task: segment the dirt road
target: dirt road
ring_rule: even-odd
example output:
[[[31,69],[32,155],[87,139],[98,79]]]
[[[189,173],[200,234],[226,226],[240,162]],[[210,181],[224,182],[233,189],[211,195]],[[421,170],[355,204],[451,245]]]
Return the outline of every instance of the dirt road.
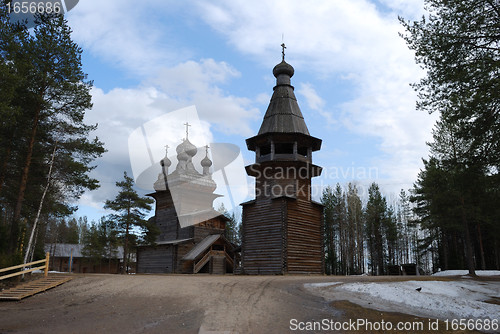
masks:
[[[302,286],[304,282],[324,281],[324,278],[269,276],[265,277],[239,276],[139,275],[86,275],[77,277],[73,280],[57,288],[18,302],[0,302],[0,333],[214,333],[271,333],[288,332],[290,318],[310,321],[314,319],[327,318],[335,315],[335,311],[322,298],[313,296],[307,293]]]
[[[370,310],[347,302],[331,303],[318,296],[310,294],[304,287],[303,283],[338,281],[385,280],[389,278],[306,276],[248,276],[172,275],[81,275],[59,287],[18,302],[0,302],[0,334],[9,333],[190,333],[290,333],[290,320],[309,322],[330,319],[341,321],[363,317],[376,321],[384,317],[394,320],[413,320],[414,316]]]

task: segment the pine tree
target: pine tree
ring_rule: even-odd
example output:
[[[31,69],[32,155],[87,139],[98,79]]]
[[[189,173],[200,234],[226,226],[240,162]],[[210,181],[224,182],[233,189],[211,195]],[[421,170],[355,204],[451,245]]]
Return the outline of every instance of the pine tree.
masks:
[[[225,225],[225,231],[224,235],[227,240],[232,243],[236,245],[240,245],[241,243],[239,227],[239,225],[235,215],[234,212],[230,214],[225,207],[223,203],[222,202],[217,210],[217,211],[224,215],[228,220]]]
[[[360,274],[364,272],[364,230],[363,209],[361,200],[358,194],[358,190],[355,184],[349,183],[346,196],[347,206],[347,217],[350,237],[348,250],[349,258],[349,266],[351,274]]]
[[[53,179],[45,200],[43,214],[49,212],[54,215],[69,215],[76,209],[70,205],[87,189],[94,189],[98,187],[97,180],[90,178],[88,174],[94,167],[89,164],[104,152],[103,145],[97,138],[93,139],[89,138],[89,133],[97,127],[83,123],[84,112],[92,107],[90,92],[92,82],[88,81],[82,70],[81,57],[82,50],[71,39],[71,31],[62,15],[42,15],[38,17],[38,25],[30,32],[25,26],[11,24],[3,3],[0,7],[0,94],[2,100],[0,104],[0,131],[1,135],[0,156],[0,203],[2,215],[0,222],[10,233],[10,245],[1,247],[0,252],[16,253],[21,250],[23,232],[34,219],[33,209],[40,200],[42,193],[40,189],[50,161],[50,155],[57,146],[57,154],[54,160]]]
[[[144,218],[146,214],[145,211],[151,210],[151,206],[154,202],[153,199],[139,196],[137,192],[133,188],[135,181],[124,172],[124,180],[115,183],[121,189],[114,200],[106,200],[104,208],[112,210],[117,213],[110,215],[110,219],[116,221],[123,238],[124,256],[123,260],[124,266],[122,269],[122,274],[128,272],[129,260],[129,246],[133,245],[136,241],[136,239],[132,234],[131,228],[137,227],[146,233],[148,226],[147,222]]]
[[[404,37],[410,49],[415,51],[417,63],[422,65],[427,74],[415,87],[419,95],[417,107],[430,113],[439,111],[443,116],[443,120],[452,124],[460,124],[459,137],[470,143],[466,158],[470,162],[477,160],[489,167],[498,167],[500,162],[500,112],[499,108],[500,90],[500,47],[499,43],[500,29],[500,6],[496,0],[459,0],[455,1],[435,0],[425,0],[429,13],[419,21],[409,23],[399,18],[408,33]]]
[[[369,196],[365,211],[366,229],[368,250],[370,257],[370,266],[373,275],[384,275],[385,255],[384,234],[383,228],[387,217],[387,206],[386,199],[381,195],[379,187],[376,183],[372,183],[369,188]]]
[[[108,272],[111,272],[111,259],[117,258],[117,256],[119,241],[117,227],[116,223],[102,216],[98,223],[91,224],[85,231],[83,237],[83,248],[82,253],[91,260],[92,263],[97,264],[101,267],[104,259],[108,259]]]
[[[337,223],[335,219],[335,211],[334,204],[336,200],[335,195],[332,188],[329,186],[324,189],[321,199],[321,202],[324,206],[324,236],[325,268],[325,274],[337,274],[337,257],[336,246],[337,238],[336,234],[337,228]]]
[[[417,211],[431,233],[423,242],[422,247],[429,247],[435,238],[439,238],[441,263],[446,268],[450,266],[466,266],[472,276],[475,272],[475,259],[483,268],[487,266],[485,244],[491,248],[490,254],[497,254],[489,261],[498,263],[498,239],[484,233],[485,229],[498,232],[498,227],[490,222],[498,221],[499,213],[494,202],[499,200],[500,178],[499,172],[500,160],[500,47],[499,43],[500,29],[500,7],[497,2],[489,0],[465,1],[425,0],[429,13],[418,22],[406,22],[400,19],[407,32],[404,37],[408,45],[416,54],[416,61],[423,66],[427,74],[415,87],[420,97],[416,107],[429,113],[440,112],[440,119],[433,132],[434,140],[430,145],[431,155],[417,181],[415,200],[418,204]],[[438,180],[438,176],[447,181]],[[436,180],[434,186],[430,180]]]

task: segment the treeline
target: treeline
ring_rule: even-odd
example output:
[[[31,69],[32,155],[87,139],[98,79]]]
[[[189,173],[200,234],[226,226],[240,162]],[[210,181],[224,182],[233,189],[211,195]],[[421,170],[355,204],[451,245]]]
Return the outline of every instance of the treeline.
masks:
[[[363,204],[355,184],[349,183],[346,190],[338,183],[335,188],[327,187],[323,192],[321,201],[324,206],[324,222],[325,270],[326,274],[345,275],[353,275],[367,273],[374,275],[388,274],[390,266],[406,264],[416,264],[425,271],[431,271],[429,257],[433,255],[422,249],[420,237],[424,235],[415,221],[410,206],[409,198],[405,191],[401,191],[398,201],[392,205],[388,204],[386,199],[381,193],[379,187],[375,182],[371,184],[368,191],[368,200]]]
[[[70,216],[76,208],[72,206],[85,190],[98,188],[98,181],[88,176],[93,167],[92,162],[104,152],[103,144],[96,138],[91,138],[90,134],[97,126],[84,124],[83,119],[86,111],[92,107],[90,91],[92,84],[82,70],[81,57],[82,50],[71,39],[71,31],[62,15],[43,15],[38,17],[36,27],[29,31],[24,25],[11,23],[3,0],[0,4],[0,267],[20,263],[26,253],[34,253],[33,248],[27,250],[28,245],[39,244],[34,239],[42,235],[50,222]]]
[[[413,86],[418,93],[417,110],[439,114],[439,119],[433,130],[433,141],[429,143],[430,154],[418,176],[409,199],[403,192],[397,205],[388,205],[375,183],[370,187],[368,202],[362,207],[355,187],[351,185],[344,192],[339,185],[335,190],[328,188],[322,196],[325,207],[325,247],[327,272],[346,274],[363,272],[363,263],[372,274],[384,274],[391,265],[408,261],[416,263],[429,271],[453,269],[468,269],[473,276],[476,269],[500,269],[500,24],[500,9],[498,2],[487,0],[465,1],[424,0],[428,12],[421,20],[412,22],[399,18],[406,32],[401,35],[415,55],[416,62],[426,71],[426,76]]]
[[[420,177],[409,195],[401,189],[398,199],[391,203],[382,195],[379,186],[373,182],[368,189],[368,197],[363,204],[355,184],[349,183],[345,189],[339,183],[333,188],[329,186],[323,192],[321,201],[324,206],[324,229],[325,273],[336,275],[357,275],[361,274],[380,275],[397,274],[402,265],[410,265],[423,274],[431,274],[440,270],[467,269],[468,253],[467,237],[469,239],[474,270],[500,270],[499,217],[487,216],[487,213],[498,212],[496,205],[484,198],[488,190],[476,190],[476,194],[485,192],[474,201],[469,202],[468,210],[464,210],[458,195],[450,190],[454,182],[435,170],[429,171],[429,162],[426,162],[426,169],[420,173]],[[464,218],[469,223],[465,229]],[[474,212],[483,214],[474,216]],[[432,188],[425,188],[424,184]]]
[[[119,254],[118,250],[119,246],[123,246],[123,236],[118,224],[106,217],[102,217],[98,222],[88,222],[87,217],[78,217],[69,219],[49,220],[48,224],[42,226],[39,230],[43,234],[35,246],[35,258],[43,257],[46,250],[50,252],[57,252],[57,247],[61,244],[78,244],[83,245],[82,253],[87,259],[91,263],[95,265],[106,265],[105,261],[117,258]],[[129,239],[133,250],[137,245],[138,239],[135,235]]]
[[[437,250],[437,264],[443,268],[468,268],[470,274],[474,274],[475,269],[499,269],[500,225],[500,43],[500,7],[497,1],[484,0],[461,1],[426,0],[429,13],[419,21],[410,22],[400,19],[406,31],[403,37],[411,50],[415,51],[416,62],[426,70],[426,76],[414,86],[418,94],[417,110],[439,114],[439,120],[434,127],[429,158],[424,160],[424,167],[418,176],[413,199],[416,204],[416,212],[422,225],[429,233],[425,243],[430,246],[434,243]]]
[[[241,246],[242,235],[241,224],[241,219],[238,219],[234,211],[230,214],[222,202],[217,209],[218,212],[222,214],[228,218],[228,220],[225,225],[225,230],[224,235],[227,240],[233,244],[237,246]]]

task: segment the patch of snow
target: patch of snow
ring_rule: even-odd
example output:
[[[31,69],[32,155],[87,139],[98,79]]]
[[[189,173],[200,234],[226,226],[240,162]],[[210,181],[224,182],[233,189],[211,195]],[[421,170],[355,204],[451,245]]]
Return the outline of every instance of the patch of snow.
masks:
[[[320,283],[306,283],[303,285],[307,288],[315,288],[315,287],[319,288],[323,287],[327,287],[335,285],[341,284],[341,282],[324,282]]]
[[[48,273],[66,274],[68,274],[68,272],[52,271],[48,271]],[[42,270],[35,270],[31,273],[44,273],[44,271]]]
[[[327,291],[316,289],[318,293],[328,298],[338,298],[347,299],[360,305],[388,311],[394,311],[428,317],[444,319],[462,318],[467,319],[497,319],[500,312],[500,305],[485,303],[486,300],[500,297],[500,282],[454,281],[404,281],[402,282],[372,283],[347,283],[333,286]],[[419,293],[418,288],[422,288]]]
[[[432,276],[461,276],[468,275],[468,270],[447,270],[445,271],[439,271],[433,274]],[[500,276],[500,271],[496,270],[476,270],[476,275],[479,276]]]

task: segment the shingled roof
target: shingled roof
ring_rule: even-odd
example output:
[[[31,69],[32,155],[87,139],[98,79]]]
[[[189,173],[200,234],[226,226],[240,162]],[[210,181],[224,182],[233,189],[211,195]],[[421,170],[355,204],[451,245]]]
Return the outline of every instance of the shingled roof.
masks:
[[[277,79],[277,83],[274,88],[274,92],[267,110],[262,124],[258,133],[260,135],[267,133],[299,133],[309,135],[309,132],[294,94],[294,88],[290,83],[290,79],[294,73],[294,68],[283,60],[283,61],[274,67],[273,74]]]

